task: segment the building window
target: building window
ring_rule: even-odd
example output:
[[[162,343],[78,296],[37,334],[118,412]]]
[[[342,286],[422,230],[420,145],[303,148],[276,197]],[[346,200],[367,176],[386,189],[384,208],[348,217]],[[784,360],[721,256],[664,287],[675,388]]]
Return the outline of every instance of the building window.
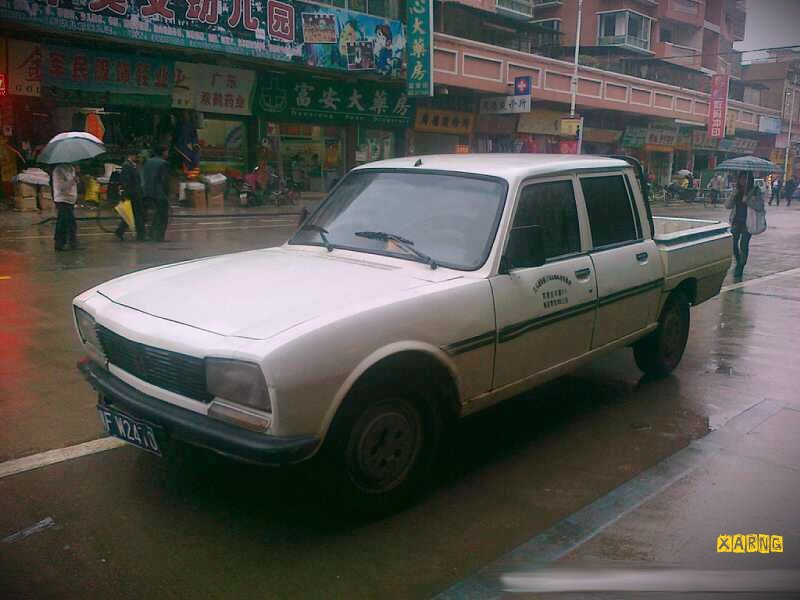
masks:
[[[497,8],[501,10],[509,11],[509,12],[529,18],[533,16],[533,5],[532,0],[497,0]]]
[[[625,45],[649,51],[650,41],[650,32],[652,20],[648,17],[629,11],[615,11],[617,12],[600,13],[598,45]]]
[[[320,3],[344,9],[392,19],[399,19],[399,0],[315,0]]]
[[[556,31],[560,31],[560,27],[561,19],[548,19],[542,20],[532,21],[533,24],[549,29]]]

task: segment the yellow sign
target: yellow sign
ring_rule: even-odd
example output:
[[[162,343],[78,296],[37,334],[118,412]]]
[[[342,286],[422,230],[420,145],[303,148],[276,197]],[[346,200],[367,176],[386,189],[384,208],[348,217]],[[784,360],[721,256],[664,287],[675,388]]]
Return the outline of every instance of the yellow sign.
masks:
[[[757,553],[766,554],[783,552],[783,536],[778,535],[760,534],[723,534],[718,536],[717,541],[717,553],[735,553],[739,554],[748,553]]]
[[[559,111],[541,108],[536,108],[532,112],[520,114],[517,128],[517,132],[522,133],[527,133],[553,135],[559,135],[559,122],[564,113]]]
[[[735,136],[736,130],[736,112],[732,111],[728,111],[725,126],[725,137],[731,137]]]
[[[565,136],[576,136],[581,122],[581,118],[561,118],[559,124],[559,131],[560,135]]]
[[[426,108],[417,108],[414,129],[419,132],[425,132],[467,135],[472,133],[476,116],[467,112]]]

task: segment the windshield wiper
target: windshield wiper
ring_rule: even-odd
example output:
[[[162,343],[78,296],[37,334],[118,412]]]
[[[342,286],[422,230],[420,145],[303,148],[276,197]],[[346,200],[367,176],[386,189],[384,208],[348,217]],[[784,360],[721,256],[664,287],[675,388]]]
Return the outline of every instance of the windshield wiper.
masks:
[[[439,266],[434,259],[418,250],[414,246],[414,242],[399,235],[380,231],[359,231],[354,233],[355,236],[382,241],[391,241],[410,253],[414,255],[423,262],[429,265],[433,271]]]
[[[329,252],[333,251],[334,247],[327,236],[328,236],[328,230],[316,224],[306,223],[301,226],[300,231],[304,230],[313,231],[319,233],[324,245]]]

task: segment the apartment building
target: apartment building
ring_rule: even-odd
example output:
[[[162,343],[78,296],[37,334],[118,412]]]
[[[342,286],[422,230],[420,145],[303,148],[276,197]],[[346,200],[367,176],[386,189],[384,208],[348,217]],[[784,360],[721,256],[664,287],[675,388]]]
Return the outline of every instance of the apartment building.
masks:
[[[641,157],[659,183],[668,181],[673,170],[684,168],[702,171],[731,156],[752,153],[770,155],[776,135],[765,133],[761,124],[780,117],[780,110],[744,102],[745,86],[741,79],[740,55],[732,45],[743,38],[746,13],[742,0],[583,0],[580,39],[580,64],[577,81],[577,109],[584,118],[583,152],[626,152]],[[559,124],[569,111],[578,0],[451,0],[437,3],[434,48],[436,96],[418,106],[412,149],[419,151],[506,151],[563,152],[575,149]],[[710,79],[713,74],[728,74],[731,79],[725,139],[709,139],[706,133]],[[531,77],[533,102],[530,112],[503,115],[501,111],[481,111],[481,99],[512,94],[515,77]],[[461,128],[442,128],[441,123],[452,123],[454,115]],[[468,130],[462,128],[467,113],[473,113]],[[505,39],[493,32],[506,29]],[[439,125],[432,129],[433,115]]]

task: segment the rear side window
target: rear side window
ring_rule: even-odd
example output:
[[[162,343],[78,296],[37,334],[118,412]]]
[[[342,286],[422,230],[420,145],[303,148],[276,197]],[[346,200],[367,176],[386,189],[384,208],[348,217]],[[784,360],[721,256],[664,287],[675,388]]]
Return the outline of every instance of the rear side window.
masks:
[[[593,244],[595,248],[632,241],[638,239],[635,217],[630,197],[622,175],[587,177],[580,179],[582,189],[586,204],[591,230]]]
[[[555,181],[529,185],[522,190],[513,227],[538,226],[543,229],[545,257],[551,258],[580,252],[580,237],[577,210],[571,181]]]

